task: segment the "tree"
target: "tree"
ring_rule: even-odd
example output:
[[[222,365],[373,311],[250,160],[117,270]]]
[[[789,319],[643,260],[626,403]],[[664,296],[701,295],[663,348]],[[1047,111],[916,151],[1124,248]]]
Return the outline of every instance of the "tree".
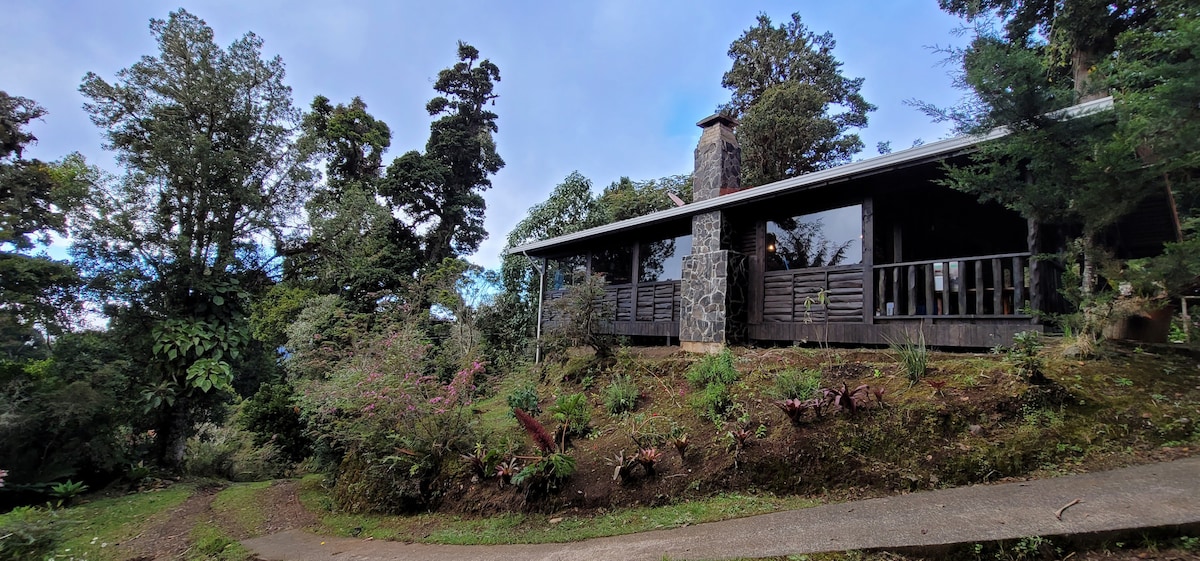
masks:
[[[159,376],[143,393],[148,410],[159,414],[160,459],[178,467],[193,419],[215,404],[231,386],[236,366],[252,346],[247,320],[250,291],[266,285],[268,260],[262,258],[260,246],[268,240],[282,241],[285,227],[311,183],[311,173],[291,141],[300,125],[280,58],[262,59],[262,39],[249,33],[223,49],[214,43],[212,29],[197,17],[181,9],[149,25],[160,51],[118,72],[114,83],[88,72],[80,88],[93,122],[106,132],[106,148],[115,151],[127,175],[99,189],[76,236],[73,253],[88,273],[91,288],[120,305],[111,312],[148,321],[151,337],[134,352],[155,358],[149,363]]]
[[[422,262],[436,265],[446,258],[474,253],[487,234],[483,227],[483,218],[486,205],[481,193],[492,186],[489,176],[498,172],[505,164],[497,152],[493,136],[498,131],[496,114],[486,108],[495,103],[494,83],[500,80],[499,68],[487,59],[480,61],[478,49],[459,41],[458,46],[459,63],[439,73],[433,88],[442,94],[429,102],[426,108],[431,116],[442,115],[430,126],[430,137],[423,152],[411,151],[396,159],[388,168],[384,194],[411,222],[411,230],[419,233],[423,251]]]
[[[410,227],[394,216],[393,209],[380,200],[384,180],[382,160],[392,138],[389,127],[368,113],[366,103],[356,97],[347,105],[332,106],[327,98],[318,95],[304,119],[302,145],[326,163],[325,183],[319,187],[306,205],[309,230],[307,239],[289,252],[288,279],[306,283],[318,292],[343,296],[349,304],[365,311],[371,308],[378,292],[398,289],[420,265],[420,250],[417,239]]]
[[[775,28],[767,15],[759,14],[757,26],[751,28],[731,44],[728,54],[733,61],[731,69],[723,75],[722,85],[732,91],[732,99],[720,109],[740,122],[737,134],[743,150],[742,184],[759,185],[845,163],[864,146],[858,136],[847,131],[867,126],[867,113],[875,109],[860,95],[863,78],[848,79],[841,74],[841,63],[831,54],[836,43],[830,33],[818,35],[808,30],[796,12],[789,21]]]
[[[1119,34],[1144,24],[1155,16],[1154,2],[1147,0],[1126,0],[1118,2],[1103,0],[939,0],[940,7],[947,12],[964,18],[969,22],[983,22],[999,20],[1004,24],[1004,42],[1017,47],[1046,46],[1042,51],[1048,67],[1069,68],[1068,80],[1081,101],[1104,96],[1104,79],[1092,80],[1101,60],[1113,53]]]
[[[0,314],[8,332],[21,331],[22,346],[37,341],[48,343],[49,337],[33,333],[40,328],[48,335],[58,335],[79,304],[75,294],[79,281],[75,268],[66,262],[53,260],[45,254],[31,254],[36,248],[49,246],[52,234],[65,235],[67,231],[67,216],[95,178],[95,173],[77,153],[58,162],[50,163],[23,158],[25,148],[37,140],[27,127],[45,114],[45,110],[30,99],[11,96],[0,90]]]

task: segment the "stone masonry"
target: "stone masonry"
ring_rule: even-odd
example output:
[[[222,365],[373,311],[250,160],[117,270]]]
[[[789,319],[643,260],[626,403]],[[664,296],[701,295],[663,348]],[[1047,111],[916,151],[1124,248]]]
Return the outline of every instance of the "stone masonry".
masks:
[[[744,255],[729,250],[729,231],[727,218],[719,210],[694,216],[692,222],[692,251],[682,262],[680,333],[681,346],[685,351],[716,353],[732,340],[736,340],[744,329],[736,320],[737,312],[744,300],[743,294],[746,259]],[[695,152],[695,168],[693,180],[693,201],[697,202],[735,191],[739,188],[740,158],[741,150],[732,129],[737,123],[728,117],[714,115],[698,123],[704,130]]]

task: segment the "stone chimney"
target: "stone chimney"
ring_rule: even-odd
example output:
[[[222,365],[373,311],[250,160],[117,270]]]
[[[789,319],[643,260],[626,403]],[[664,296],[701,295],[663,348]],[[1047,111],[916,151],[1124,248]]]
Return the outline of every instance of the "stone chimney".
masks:
[[[692,253],[682,259],[680,340],[683,351],[716,353],[741,337],[744,327],[739,319],[744,308],[744,293],[747,263],[745,256],[729,249],[730,230],[728,220],[722,211],[717,210],[692,216]],[[738,124],[733,119],[717,114],[700,121],[697,125],[704,129],[695,152],[695,167],[693,179],[693,203],[709,199],[741,189],[739,180],[741,149],[732,130]]]
[[[703,131],[695,152],[693,184],[693,203],[739,190],[740,184],[741,149],[734,133],[737,122],[731,118],[720,114],[715,114],[696,123]]]

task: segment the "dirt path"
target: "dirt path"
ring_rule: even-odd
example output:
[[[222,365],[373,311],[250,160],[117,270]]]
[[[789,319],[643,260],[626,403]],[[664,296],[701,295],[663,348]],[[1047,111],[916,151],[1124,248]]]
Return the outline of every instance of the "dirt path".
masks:
[[[211,505],[223,486],[209,486],[200,488],[182,504],[158,517],[143,531],[121,545],[129,561],[172,561],[184,558],[192,547],[191,532],[196,525],[202,523],[215,524],[232,538],[242,540],[262,535],[306,528],[316,524],[317,519],[314,514],[304,509],[298,498],[296,481],[278,481],[262,492],[259,500],[267,517],[264,523],[253,529],[247,529],[225,514],[214,510]]]
[[[193,527],[201,520],[212,513],[211,505],[217,493],[222,489],[218,486],[201,487],[179,506],[157,517],[140,533],[119,546],[126,551],[130,561],[162,561],[180,559],[185,555],[191,544],[190,533]]]

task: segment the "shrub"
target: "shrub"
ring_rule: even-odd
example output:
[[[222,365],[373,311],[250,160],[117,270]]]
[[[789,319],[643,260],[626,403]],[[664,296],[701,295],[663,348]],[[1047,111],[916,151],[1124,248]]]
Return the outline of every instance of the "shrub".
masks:
[[[63,521],[57,518],[57,513],[30,507],[18,507],[8,513],[0,516],[0,561],[22,561],[32,559],[50,559],[63,533]]]
[[[907,332],[899,341],[888,338],[889,346],[894,357],[901,366],[911,383],[916,384],[926,372],[928,365],[928,353],[923,332],[919,332],[919,337],[915,342]]]
[[[536,385],[532,383],[528,383],[516,389],[507,396],[506,400],[510,409],[520,409],[529,413],[535,416],[541,413],[537,392]]]
[[[800,370],[794,369],[788,369],[778,374],[774,380],[774,397],[784,400],[805,400],[814,396],[819,388],[821,381],[821,372],[811,369]]]
[[[1045,380],[1043,371],[1044,367],[1044,361],[1040,354],[1043,345],[1038,331],[1023,331],[1014,335],[1014,342],[1006,356],[1006,360],[1014,366],[1018,374],[1031,382],[1038,383]]]
[[[732,353],[727,349],[718,354],[706,356],[691,366],[686,373],[686,377],[689,383],[694,387],[700,388],[712,383],[730,384],[738,380],[738,374],[734,366],[734,358]]]
[[[287,460],[278,447],[269,441],[257,446],[252,434],[229,425],[218,425],[211,423],[203,423],[198,426],[195,434],[187,440],[186,446],[184,468],[188,474],[200,476],[221,478],[233,481],[251,481],[271,479],[283,476],[287,468]]]
[[[588,432],[591,419],[591,410],[584,393],[580,393],[559,396],[555,404],[550,410],[553,419],[564,427],[567,433],[571,435],[582,436]]]
[[[305,427],[297,408],[292,387],[286,383],[264,383],[255,395],[245,401],[237,417],[240,428],[254,433],[254,444],[258,447],[272,442],[291,462],[299,462],[309,455],[311,442],[304,433]]]
[[[704,417],[715,422],[720,422],[733,406],[733,400],[726,384],[718,382],[711,382],[700,391],[693,395],[691,399],[692,406]]]
[[[606,281],[603,275],[595,274],[583,278],[581,282],[568,287],[561,297],[550,302],[551,322],[547,335],[548,341],[554,346],[553,340],[560,340],[559,346],[591,346],[598,357],[610,357],[618,342],[616,337],[605,332],[605,325],[613,320],[614,314],[613,307],[606,297]]]
[[[628,375],[617,375],[604,391],[604,407],[612,415],[617,415],[631,411],[635,408],[640,392],[637,386]]]

